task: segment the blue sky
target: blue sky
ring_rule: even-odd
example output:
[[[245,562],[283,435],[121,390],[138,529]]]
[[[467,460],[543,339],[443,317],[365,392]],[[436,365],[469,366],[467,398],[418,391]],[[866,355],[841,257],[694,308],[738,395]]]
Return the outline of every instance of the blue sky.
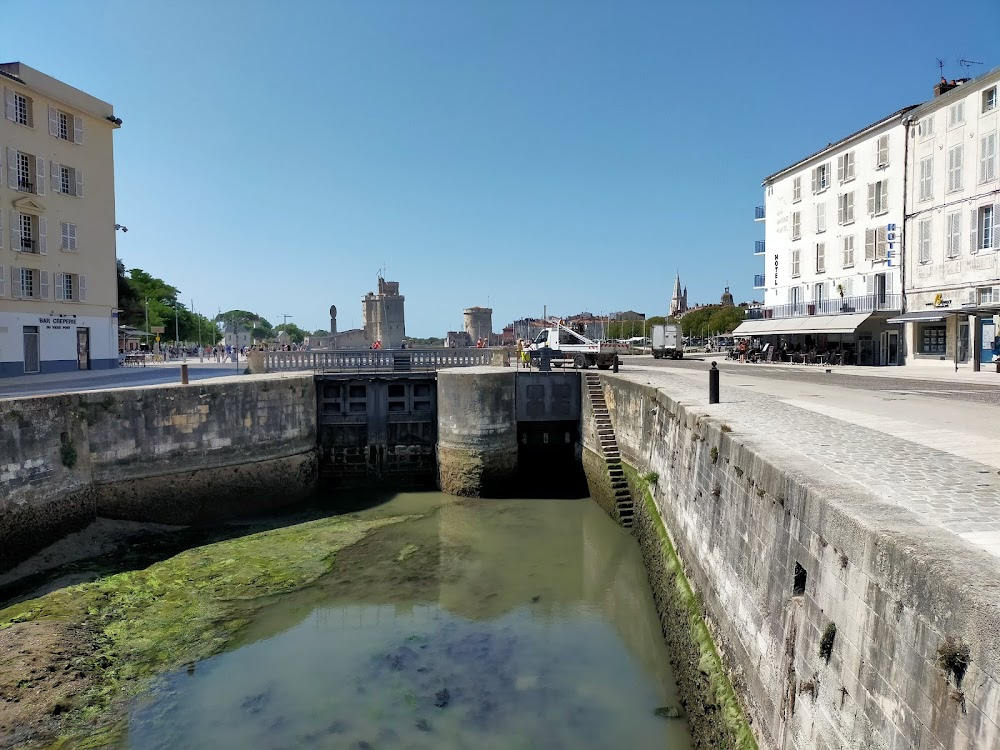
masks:
[[[751,220],[763,177],[905,105],[929,99],[943,57],[947,77],[960,77],[959,57],[982,61],[973,75],[1000,65],[1000,2],[971,0],[953,13],[931,2],[707,2],[548,0],[171,1],[97,0],[87,1],[6,4],[1,58],[21,61],[112,103],[125,124],[115,136],[117,220],[130,230],[118,239],[118,257],[169,281],[201,312],[249,308],[278,323],[286,313],[302,328],[327,328],[329,304],[338,305],[340,329],[361,325],[361,301],[382,266],[406,296],[407,334],[427,337],[460,328],[464,306],[491,305],[496,329],[517,317],[633,309],[652,315],[666,313],[674,275],[679,270],[692,302],[716,301],[727,282],[738,300],[753,298],[752,279],[763,267],[751,249],[764,230]]]

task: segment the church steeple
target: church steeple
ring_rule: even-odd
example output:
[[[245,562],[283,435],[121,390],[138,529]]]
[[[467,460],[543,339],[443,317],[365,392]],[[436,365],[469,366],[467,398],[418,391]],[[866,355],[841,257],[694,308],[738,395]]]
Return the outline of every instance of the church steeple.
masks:
[[[670,303],[670,315],[673,316],[679,313],[683,313],[687,310],[686,287],[682,290],[681,283],[678,270],[675,278],[675,282]]]

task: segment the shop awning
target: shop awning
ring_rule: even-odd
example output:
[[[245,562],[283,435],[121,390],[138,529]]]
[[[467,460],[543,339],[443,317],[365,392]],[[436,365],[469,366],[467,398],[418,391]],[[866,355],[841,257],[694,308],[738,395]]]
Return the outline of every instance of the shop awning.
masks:
[[[888,319],[886,322],[890,324],[913,322],[942,322],[949,314],[961,312],[957,310],[947,309],[934,309],[936,310],[918,311],[910,312]]]
[[[845,334],[852,333],[871,316],[870,312],[833,315],[817,315],[780,319],[751,320],[742,322],[733,332],[733,336],[791,335],[792,334]]]

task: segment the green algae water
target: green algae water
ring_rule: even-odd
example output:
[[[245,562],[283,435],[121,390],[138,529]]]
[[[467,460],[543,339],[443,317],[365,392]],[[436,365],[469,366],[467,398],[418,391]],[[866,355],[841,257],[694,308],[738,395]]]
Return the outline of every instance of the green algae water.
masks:
[[[436,493],[409,493],[355,516],[362,518],[421,515],[383,528],[337,554],[332,572],[305,589],[277,598],[257,614],[229,650],[166,676],[133,704],[121,747],[134,748],[598,748],[690,748],[685,721],[657,716],[656,709],[680,705],[639,551],[633,539],[589,500],[460,500]]]

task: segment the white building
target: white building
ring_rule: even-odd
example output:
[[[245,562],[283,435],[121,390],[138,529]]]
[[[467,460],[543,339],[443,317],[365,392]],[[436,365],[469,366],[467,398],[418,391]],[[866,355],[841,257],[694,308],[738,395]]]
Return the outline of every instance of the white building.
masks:
[[[996,349],[997,317],[1000,313],[1000,167],[998,163],[1000,67],[978,78],[949,83],[943,80],[935,89],[935,98],[908,113],[909,147],[906,204],[906,313],[896,319],[905,325],[906,362],[973,368],[992,359]]]
[[[765,240],[756,242],[755,254],[765,257],[764,274],[756,276],[755,288],[764,289],[764,306],[748,310],[748,318],[733,335],[758,337],[769,343],[825,352],[831,349],[847,350],[846,361],[867,365],[891,365],[900,364],[899,327],[886,322],[903,309],[900,267],[900,231],[903,226],[903,182],[906,148],[904,118],[908,106],[764,179],[765,205],[757,208],[755,220],[765,221]]]
[[[0,64],[0,84],[4,99],[4,115],[0,120],[0,320],[0,376],[118,366],[117,286],[114,209],[113,132],[121,123],[110,105],[18,62]]]

